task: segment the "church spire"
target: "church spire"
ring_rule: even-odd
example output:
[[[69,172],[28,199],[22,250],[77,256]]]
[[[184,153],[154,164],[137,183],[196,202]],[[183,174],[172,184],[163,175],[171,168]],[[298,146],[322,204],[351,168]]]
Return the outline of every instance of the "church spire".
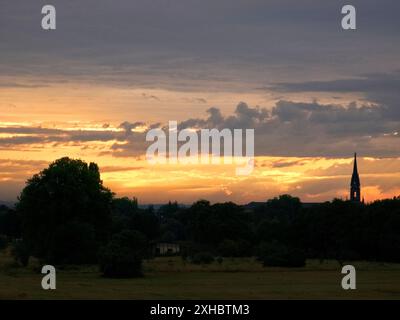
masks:
[[[355,152],[354,157],[353,172],[352,174],[350,186],[350,197],[351,201],[360,202],[360,182],[357,165],[357,155]]]

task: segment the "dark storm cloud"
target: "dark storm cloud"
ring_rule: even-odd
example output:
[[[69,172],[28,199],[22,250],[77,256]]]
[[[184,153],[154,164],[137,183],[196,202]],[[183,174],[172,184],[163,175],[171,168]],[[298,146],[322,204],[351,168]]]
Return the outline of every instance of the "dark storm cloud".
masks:
[[[238,105],[233,115],[223,116],[218,108],[207,109],[208,118],[194,118],[181,122],[179,129],[190,127],[199,128],[216,128],[245,129],[250,128],[255,129],[255,151],[257,155],[282,156],[319,156],[328,157],[347,156],[357,150],[365,156],[380,156],[387,157],[400,155],[399,135],[400,129],[400,122],[386,119],[385,108],[380,106],[358,105],[352,102],[349,106],[335,105],[326,105],[315,102],[311,103],[301,103],[289,101],[278,101],[271,111],[258,107],[250,107],[243,102]]]
[[[388,71],[400,53],[398,41],[400,2],[385,0],[377,2],[373,0],[352,0],[358,11],[358,32],[344,32],[340,27],[340,11],[343,1],[279,0],[266,1],[262,0],[176,0],[172,1],[158,0],[84,0],[52,0],[57,10],[57,30],[47,33],[40,28],[41,6],[48,3],[40,0],[2,0],[0,4],[0,71],[2,75],[49,76],[63,78],[102,81],[123,85],[187,89],[189,87],[193,90],[200,86],[214,89],[210,81],[229,90],[235,82],[267,85],[273,80],[290,78],[303,79],[325,72],[353,75],[362,68],[364,72]]]
[[[292,83],[279,83],[271,87],[273,89],[277,91],[290,92],[338,92],[342,93],[357,92],[387,92],[400,91],[400,70],[390,73],[367,74],[357,78],[351,79],[341,79],[329,81],[312,81]]]
[[[395,157],[400,156],[400,146],[399,142],[400,122],[386,119],[385,108],[378,106],[363,105],[359,106],[354,103],[346,106],[338,105],[326,105],[315,102],[311,103],[300,103],[289,101],[278,101],[270,113],[264,108],[248,106],[245,102],[238,104],[233,115],[224,116],[218,108],[211,108],[207,110],[208,116],[203,118],[191,118],[178,123],[178,129],[193,128],[202,129],[206,128],[251,129],[255,129],[255,155],[274,156],[305,156],[328,157],[346,157],[356,151],[364,156]],[[122,144],[116,143],[113,147],[116,156],[124,156],[137,155],[144,151],[149,144],[144,142],[145,133],[137,133],[127,138],[127,143]],[[276,163],[276,167],[289,165],[284,163]],[[167,132],[167,127],[162,128]]]
[[[342,79],[330,81],[311,81],[291,83],[279,83],[272,87],[273,90],[287,92],[324,92],[347,93],[360,93],[364,94],[367,100],[382,106],[380,110],[374,109],[364,108],[362,113],[357,111],[353,115],[364,120],[366,116],[370,121],[393,119],[400,120],[400,71],[395,71],[390,73],[384,73],[368,74],[358,78],[352,79]],[[370,123],[373,127],[373,122]]]
[[[237,105],[233,115],[226,117],[224,117],[219,109],[214,107],[207,109],[208,118],[204,119],[198,118],[194,118],[182,121],[178,127],[179,129],[192,128],[216,128],[221,129],[225,128],[232,129],[253,128],[257,126],[257,124],[261,123],[268,118],[269,114],[268,110],[264,108],[257,107],[251,108],[246,103],[242,102]]]
[[[398,35],[400,28],[400,1],[353,0],[352,4],[357,7],[357,32],[344,32],[340,27],[342,1],[288,0],[201,0],[145,0],[141,1],[123,0],[52,0],[57,10],[57,30],[46,32],[40,29],[40,10],[45,1],[1,0],[0,8],[0,77],[32,77],[27,82],[0,80],[0,87],[31,88],[69,81],[106,82],[112,85],[183,90],[250,92],[259,86],[282,96],[271,110],[240,103],[232,115],[223,115],[218,108],[209,108],[207,117],[194,116],[179,123],[179,128],[254,128],[256,132],[256,153],[260,155],[307,156],[347,156],[356,150],[366,155],[397,156],[400,151],[399,139],[400,101],[400,75],[398,61],[400,50]],[[119,156],[140,155],[146,150],[145,134],[132,131],[144,123],[127,121],[120,124],[124,132],[97,131],[70,131],[35,128],[0,128],[0,132],[30,134],[36,136],[0,138],[0,146],[26,143],[111,141],[117,140],[110,151]],[[295,92],[358,93],[365,95],[365,104],[342,105],[294,102],[284,96]],[[146,95],[142,97],[158,102],[159,97]],[[162,126],[158,124],[147,124],[150,128]]]
[[[281,100],[277,102],[270,112],[264,108],[258,107],[251,107],[243,102],[238,104],[233,115],[223,115],[219,109],[214,107],[207,110],[208,117],[200,118],[192,118],[182,121],[178,125],[179,130],[190,128],[202,129],[206,128],[229,129],[255,129],[255,155],[272,156],[288,156],[345,157],[356,151],[364,156],[395,157],[400,156],[400,146],[399,139],[400,121],[386,119],[385,110],[382,106],[357,105],[353,103],[347,106],[337,105],[326,105],[315,102],[311,103],[301,103]],[[108,152],[117,157],[143,156],[151,142],[146,142],[146,135],[148,130],[161,127],[168,136],[168,124],[153,123],[147,124],[140,121],[133,122],[125,121],[119,126],[125,130],[121,131],[101,130],[97,131],[85,130],[69,130],[21,127],[6,127],[0,128],[0,133],[23,135],[0,138],[0,147],[7,147],[27,144],[54,143],[62,144],[73,143],[77,145],[92,142],[100,142],[115,141]],[[139,126],[148,126],[147,131],[141,132],[132,131]],[[285,163],[279,163],[275,166],[285,166]]]

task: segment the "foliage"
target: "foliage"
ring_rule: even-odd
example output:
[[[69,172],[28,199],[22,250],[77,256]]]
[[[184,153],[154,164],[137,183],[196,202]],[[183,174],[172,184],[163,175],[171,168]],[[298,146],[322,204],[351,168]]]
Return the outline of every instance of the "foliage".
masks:
[[[78,221],[72,221],[66,223],[58,228],[57,234],[55,234],[53,245],[56,249],[50,257],[44,259],[48,261],[52,260],[59,264],[89,264],[97,261],[98,243],[96,240],[96,236],[94,226],[89,224]]]
[[[95,262],[95,255],[99,246],[107,241],[111,224],[111,207],[112,193],[104,187],[101,180],[98,166],[94,162],[87,165],[84,161],[65,158],[61,158],[52,163],[49,167],[29,179],[19,198],[17,210],[22,220],[22,234],[24,241],[28,244],[32,254],[47,263],[53,264],[66,263],[80,263]]]
[[[213,262],[214,262],[214,256],[209,252],[198,252],[200,253],[196,253],[191,259],[191,262],[195,264],[209,264]]]
[[[100,270],[105,277],[116,278],[125,278],[142,276],[142,262],[146,252],[146,240],[144,235],[137,231],[125,230],[113,236],[111,240],[106,246],[101,249],[99,257]]]
[[[12,254],[16,262],[25,267],[28,265],[30,256],[30,249],[26,242],[25,242],[21,240],[16,240],[13,244],[12,250]]]
[[[160,236],[160,225],[158,217],[151,208],[143,210],[138,207],[138,202],[136,198],[130,199],[125,197],[123,198],[118,198],[113,200],[112,209],[112,217],[113,233],[118,233],[124,230],[135,230],[139,231],[145,235],[147,239],[154,240]]]
[[[296,227],[299,230],[304,230],[300,239],[303,247],[308,249],[309,257],[323,259],[336,259],[342,263],[346,260],[360,260],[394,262],[400,262],[400,198],[395,198],[390,200],[376,201],[367,205],[348,201],[336,200],[305,210]]]
[[[211,205],[208,201],[203,200],[195,203],[188,209],[180,212],[178,218],[185,227],[185,233],[190,241],[209,246],[209,248],[217,248],[224,239],[252,241],[252,234],[249,216],[242,207],[230,202]]]
[[[19,216],[17,215],[16,211],[5,206],[0,206],[0,234],[2,234],[6,236],[11,239],[19,238],[21,235],[21,220]]]
[[[287,195],[283,195],[251,209],[231,203],[223,203],[211,205],[208,201],[202,200],[195,202],[190,208],[177,208],[169,210],[168,215],[162,219],[161,239],[171,241],[180,240],[189,244],[182,254],[193,256],[198,252],[206,251],[225,256],[252,256],[255,252],[255,248],[259,247],[261,243],[278,243],[285,248],[298,248],[302,256],[321,260],[330,259],[337,259],[340,263],[359,259],[371,261],[400,262],[400,198],[376,201],[368,205],[335,199],[331,202],[307,206],[303,206],[298,198]]]
[[[236,240],[224,239],[220,244],[218,248],[218,252],[224,257],[241,257],[248,256],[251,251],[251,246],[247,241],[243,240]]]
[[[269,200],[260,205],[243,206],[230,202],[212,204],[205,200],[199,200],[189,207],[180,206],[175,202],[170,202],[156,210],[152,205],[145,209],[139,207],[137,198],[114,198],[112,193],[102,185],[98,165],[68,158],[62,158],[54,162],[46,169],[30,178],[20,196],[15,210],[0,205],[0,235],[9,241],[23,238],[23,242],[15,242],[14,250],[17,260],[24,264],[31,254],[47,264],[80,264],[97,262],[97,256],[100,246],[104,273],[113,276],[140,274],[141,259],[150,255],[146,244],[134,250],[125,238],[136,238],[135,242],[141,243],[139,234],[150,242],[175,242],[184,243],[181,252],[184,258],[189,257],[195,263],[210,263],[214,256],[235,257],[257,256],[266,265],[295,266],[303,265],[305,258],[324,260],[335,259],[341,263],[354,260],[400,262],[400,198],[387,199],[366,204],[336,199],[330,202],[306,206],[297,198],[286,194]]]
[[[306,258],[304,254],[301,250],[281,244],[277,242],[272,242],[270,243],[265,243],[261,244],[259,248],[258,259],[262,262],[264,266],[275,267],[305,267]]]
[[[7,248],[8,244],[8,238],[7,240],[6,236],[2,235],[0,235],[0,250],[2,250],[6,248]]]

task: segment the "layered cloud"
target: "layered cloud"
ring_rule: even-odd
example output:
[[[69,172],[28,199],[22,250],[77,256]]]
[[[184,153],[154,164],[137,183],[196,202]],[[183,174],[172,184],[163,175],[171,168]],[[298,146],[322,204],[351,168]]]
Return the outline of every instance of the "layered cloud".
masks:
[[[369,116],[371,120],[391,119],[396,121],[400,120],[400,70],[387,73],[381,73],[367,74],[356,78],[346,79],[339,79],[328,81],[317,81],[295,82],[279,83],[268,88],[280,92],[300,92],[304,93],[317,92],[341,94],[346,93],[359,93],[363,94],[366,100],[377,104],[381,107],[372,112],[371,110],[365,109],[373,117],[378,117],[378,119],[374,119]],[[363,116],[359,113],[354,115],[358,117]]]
[[[55,0],[51,2],[57,9],[57,31],[45,33],[40,27],[42,1],[3,0],[0,5],[0,72],[2,76],[17,76],[29,79],[14,81],[3,81],[3,85],[17,87],[41,85],[51,85],[57,81],[96,81],[110,85],[173,89],[178,90],[243,91],[255,86],[264,86],[280,80],[285,81],[303,79],[333,79],[343,75],[352,76],[358,72],[387,72],[397,63],[400,50],[398,39],[400,5],[397,1],[383,0],[377,5],[375,0],[355,0],[351,3],[357,8],[358,29],[356,33],[343,31],[340,27],[342,1],[282,0],[267,1],[261,0],[225,0],[215,1],[207,0],[167,1],[161,0],[143,1],[120,0],[116,3],[106,0]],[[40,81],[36,84],[28,82],[33,78]]]
[[[400,122],[393,118],[388,116],[388,106],[372,104],[359,105],[352,103],[345,106],[332,104],[326,105],[315,102],[307,103],[279,100],[271,110],[259,107],[251,107],[243,102],[238,104],[233,114],[224,116],[219,109],[214,107],[207,110],[208,116],[201,118],[192,118],[179,122],[179,130],[187,128],[198,129],[210,128],[225,129],[255,129],[255,151],[257,156],[297,156],[310,157],[314,156],[333,157],[346,157],[356,151],[364,156],[379,157],[395,157],[400,155],[400,146],[399,142]],[[167,131],[167,123],[146,123],[142,121],[129,122],[125,121],[115,127],[98,125],[95,131],[91,128],[73,129],[58,129],[38,127],[14,126],[0,126],[0,147],[15,148],[19,145],[77,143],[84,145],[93,142],[100,142],[109,143],[109,149],[101,149],[111,155],[126,157],[143,155],[150,144],[145,138],[147,131],[153,128],[160,127]]]
[[[397,194],[400,122],[400,75],[399,68],[400,44],[398,40],[400,3],[396,1],[355,0],[351,2],[357,9],[357,31],[344,31],[340,27],[342,1],[286,0],[207,0],[165,1],[53,0],[57,13],[57,31],[45,32],[40,27],[42,1],[2,0],[0,6],[0,198],[14,198],[27,178],[55,159],[65,155],[99,163],[105,182],[120,194],[137,196],[147,202],[179,199],[187,203],[203,196],[217,202],[226,199],[241,202],[260,200],[286,192],[300,196],[307,201],[319,201],[346,196],[353,152],[359,153],[364,195],[371,199]],[[255,129],[256,170],[252,176],[240,179],[227,167],[150,167],[143,158],[149,144],[144,137],[153,127],[168,130],[168,120],[177,120],[180,128]]]

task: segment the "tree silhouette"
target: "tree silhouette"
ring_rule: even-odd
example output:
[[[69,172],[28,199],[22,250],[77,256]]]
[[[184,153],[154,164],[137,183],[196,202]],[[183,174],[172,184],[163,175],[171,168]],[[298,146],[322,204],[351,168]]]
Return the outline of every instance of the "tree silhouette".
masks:
[[[65,157],[57,160],[48,167],[28,180],[25,187],[21,193],[17,206],[17,210],[22,220],[22,232],[23,240],[29,248],[31,254],[48,263],[82,263],[95,262],[97,251],[100,245],[106,242],[109,236],[111,224],[111,204],[113,196],[111,192],[103,186],[97,164],[93,163],[88,164],[83,161]]]

